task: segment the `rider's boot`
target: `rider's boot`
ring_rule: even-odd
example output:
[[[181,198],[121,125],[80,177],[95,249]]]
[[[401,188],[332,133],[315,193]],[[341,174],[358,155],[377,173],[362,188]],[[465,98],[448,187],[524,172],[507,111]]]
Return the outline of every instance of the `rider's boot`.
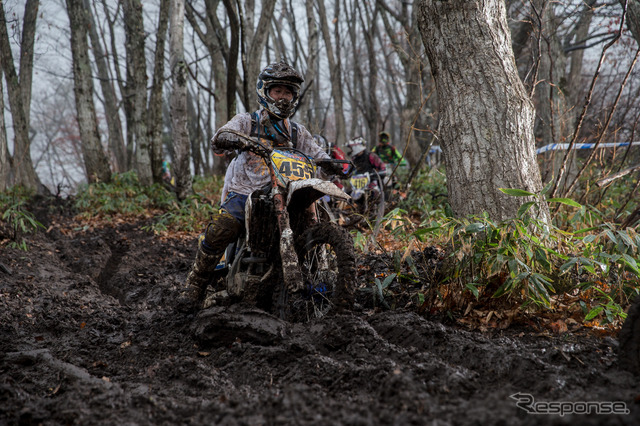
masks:
[[[196,257],[191,269],[186,278],[185,287],[181,292],[178,299],[178,303],[180,311],[192,311],[197,310],[201,307],[211,276],[214,271],[221,256],[221,253],[209,252],[203,248],[201,243],[199,247]]]
[[[200,243],[196,257],[191,269],[186,279],[185,286],[178,298],[178,309],[183,312],[196,311],[200,309],[204,300],[207,287],[211,280],[214,271],[227,246],[236,239],[242,228],[242,224],[230,214],[224,212],[215,216],[207,228],[204,240]]]

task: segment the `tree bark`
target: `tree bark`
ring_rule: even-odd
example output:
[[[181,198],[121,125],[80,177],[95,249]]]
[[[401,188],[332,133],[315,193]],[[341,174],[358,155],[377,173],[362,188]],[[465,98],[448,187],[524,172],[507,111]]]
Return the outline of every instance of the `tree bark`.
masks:
[[[428,128],[429,107],[425,104],[425,88],[422,82],[426,66],[422,59],[423,48],[417,23],[418,7],[412,7],[410,13],[407,9],[407,4],[403,2],[401,11],[396,13],[382,0],[376,0],[382,9],[381,15],[386,32],[403,67],[404,75],[404,82],[406,86],[404,102],[400,107],[398,125],[393,124],[384,129],[390,133],[397,149],[403,150],[407,141],[406,158],[411,165],[417,164],[422,156],[423,146],[427,145],[430,138],[424,129]],[[401,35],[397,27],[392,26],[387,15],[391,15],[401,26]],[[390,90],[399,90],[391,86]],[[395,82],[391,77],[388,81]]]
[[[334,54],[324,3],[322,0],[318,0],[317,3],[319,19],[321,26],[321,30],[327,54],[326,53],[330,73],[332,97],[333,101],[335,120],[336,132],[335,141],[341,145],[345,143],[347,139],[346,130],[346,124],[344,115],[342,83],[342,74],[340,62],[340,58]],[[339,0],[334,7],[339,8]],[[336,21],[335,25],[338,26],[340,22]],[[338,37],[337,31],[336,36]]]
[[[12,180],[8,182],[8,186],[19,185],[43,193],[49,192],[40,182],[33,165],[30,150],[30,141],[28,132],[29,126],[31,85],[37,11],[39,7],[39,0],[27,0],[25,6],[22,41],[20,47],[20,75],[16,71],[7,28],[6,15],[2,1],[0,1],[0,15],[3,19],[0,23],[0,61],[5,76],[14,132],[14,152],[10,162],[12,169],[8,176],[12,176]]]
[[[146,67],[145,36],[143,20],[142,7],[140,0],[124,0],[123,5],[126,40],[127,79],[126,96],[129,100],[131,110],[131,128],[127,131],[132,131],[135,139],[135,168],[137,172],[139,181],[143,185],[151,185],[153,181],[151,165],[151,148],[147,130],[146,112],[147,108],[147,80]]]
[[[183,35],[185,7],[184,0],[171,0],[170,37],[170,64],[173,88],[171,98],[172,133],[173,137],[175,154],[174,172],[176,183],[176,194],[179,200],[183,200],[192,192],[190,168],[190,144],[187,123],[187,71],[184,56]]]
[[[151,166],[154,183],[162,183],[162,167],[163,159],[162,128],[163,124],[162,115],[162,98],[164,78],[164,73],[165,49],[170,7],[170,0],[161,0],[159,14],[154,61],[154,69],[151,89],[147,113],[148,124],[147,122],[148,133],[151,149]]]
[[[70,22],[71,42],[74,82],[74,91],[78,123],[81,141],[86,176],[89,183],[100,182],[110,182],[111,174],[108,160],[102,148],[93,98],[94,89],[88,50],[87,28],[89,24],[82,0],[67,0],[67,9]]]
[[[229,49],[228,50],[226,83],[227,81],[226,95],[227,115],[226,119],[229,120],[236,114],[236,94],[237,90],[236,85],[237,67],[240,39],[240,31],[239,18],[232,0],[223,0],[229,19],[229,23],[231,36]]]
[[[109,144],[114,161],[114,172],[123,172],[127,170],[127,163],[125,145],[122,125],[118,109],[118,102],[116,93],[110,79],[109,72],[109,65],[107,60],[107,56],[102,49],[101,38],[98,33],[96,23],[91,10],[91,0],[84,0],[84,5],[89,21],[88,27],[90,39],[101,89],[104,99],[105,117],[109,134]]]
[[[507,196],[498,188],[517,188],[538,194],[541,190],[540,172],[536,161],[533,128],[534,110],[516,70],[504,4],[502,0],[454,0],[450,1],[420,0],[419,25],[438,93],[439,105],[439,131],[444,154],[450,205],[457,216],[479,215],[485,212],[494,220],[502,220],[515,217],[521,204],[532,199]],[[544,201],[534,198],[541,206],[539,218],[548,222],[548,207]]]
[[[6,136],[6,132],[4,112],[5,107],[4,102],[4,96],[0,96],[0,192],[2,192],[9,188],[9,174],[11,170],[10,158],[8,149],[8,145]],[[0,66],[0,94],[3,94],[3,82],[2,84],[3,72]]]
[[[624,0],[619,0],[619,3],[624,7],[625,1],[627,2],[627,21],[626,21],[628,29],[630,30],[634,38],[640,47],[640,0]]]
[[[209,52],[211,68],[210,75],[213,80],[213,84],[207,84],[210,88],[209,93],[214,98],[213,105],[215,116],[215,128],[221,127],[227,120],[229,109],[225,101],[227,84],[226,79],[227,74],[225,65],[228,58],[228,44],[225,31],[218,19],[216,12],[220,0],[205,0],[205,13],[199,13],[190,3],[186,3],[186,17],[197,35]],[[213,174],[221,175],[225,173],[226,165],[223,157],[214,157]],[[209,143],[207,139],[205,153],[209,152]],[[194,156],[200,155],[194,151]]]
[[[255,86],[256,80],[260,71],[261,60],[265,47],[269,29],[269,23],[273,17],[276,0],[263,0],[260,17],[258,21],[255,32],[253,32],[252,15],[249,13],[243,25],[243,30],[247,33],[252,32],[251,37],[246,39],[250,41],[248,49],[246,53],[246,65],[244,77],[245,85],[244,94],[244,106],[247,111],[252,111],[255,105],[251,100],[255,99]],[[248,6],[244,10],[253,10],[252,2],[247,1]],[[227,64],[227,66],[232,66],[232,64]]]

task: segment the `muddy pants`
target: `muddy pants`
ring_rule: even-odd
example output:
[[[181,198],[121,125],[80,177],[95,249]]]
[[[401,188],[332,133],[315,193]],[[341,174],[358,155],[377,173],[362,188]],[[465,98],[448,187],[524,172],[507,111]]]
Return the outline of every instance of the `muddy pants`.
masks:
[[[202,250],[209,254],[214,254],[221,256],[228,245],[237,239],[244,226],[244,212],[247,196],[230,191],[221,207],[221,211],[217,214],[213,216],[211,221],[207,226],[201,246]]]

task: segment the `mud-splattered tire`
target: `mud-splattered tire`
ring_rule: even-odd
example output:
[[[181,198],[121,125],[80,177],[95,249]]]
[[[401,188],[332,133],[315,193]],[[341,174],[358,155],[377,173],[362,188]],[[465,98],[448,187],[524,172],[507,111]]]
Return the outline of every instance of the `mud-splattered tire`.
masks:
[[[637,295],[627,313],[627,317],[623,325],[619,335],[619,351],[618,355],[620,367],[636,374],[640,375],[640,295]]]
[[[294,322],[305,322],[315,318],[320,318],[331,312],[337,312],[351,307],[353,303],[355,276],[355,257],[353,240],[348,232],[338,225],[331,223],[322,223],[305,230],[295,241],[297,253],[303,279],[303,290],[291,294],[283,285],[278,294],[279,317]]]

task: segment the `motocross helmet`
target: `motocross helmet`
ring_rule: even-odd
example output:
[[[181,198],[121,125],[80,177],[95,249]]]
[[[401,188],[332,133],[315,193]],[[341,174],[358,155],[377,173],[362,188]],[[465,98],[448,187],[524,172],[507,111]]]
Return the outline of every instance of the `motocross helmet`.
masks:
[[[347,143],[347,147],[350,157],[354,157],[365,151],[366,147],[366,141],[361,137],[357,137],[352,139]]]
[[[266,66],[260,73],[257,80],[257,94],[259,104],[267,110],[272,115],[280,119],[285,119],[291,117],[295,112],[298,104],[301,85],[304,81],[303,76],[292,67],[285,62],[281,61]],[[276,101],[269,95],[270,88],[276,85],[282,85],[288,87],[293,93],[293,97],[291,101],[284,99]]]
[[[324,136],[318,134],[314,134],[313,136],[315,141],[325,152],[329,153],[330,149],[330,145]]]
[[[390,141],[390,135],[388,132],[384,131],[383,131],[379,133],[379,142],[385,145],[389,143]]]

